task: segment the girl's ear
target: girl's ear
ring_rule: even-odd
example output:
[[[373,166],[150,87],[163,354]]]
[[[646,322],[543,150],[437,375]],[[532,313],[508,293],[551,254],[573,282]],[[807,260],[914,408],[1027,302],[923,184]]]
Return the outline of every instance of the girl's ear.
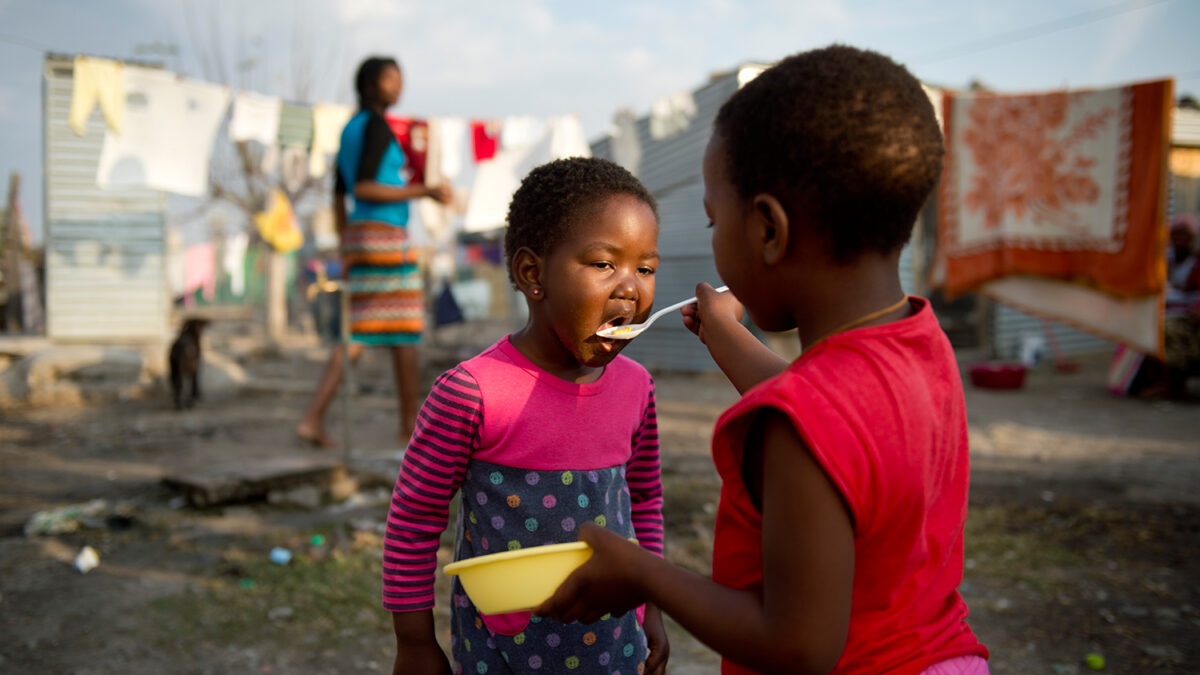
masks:
[[[768,193],[760,193],[753,198],[753,218],[756,222],[761,246],[763,261],[767,266],[773,266],[782,260],[787,252],[789,239],[791,235],[791,224],[786,211],[780,201],[774,196]]]
[[[512,274],[518,289],[531,301],[540,301],[545,295],[542,285],[542,259],[528,247],[522,247],[512,256]]]

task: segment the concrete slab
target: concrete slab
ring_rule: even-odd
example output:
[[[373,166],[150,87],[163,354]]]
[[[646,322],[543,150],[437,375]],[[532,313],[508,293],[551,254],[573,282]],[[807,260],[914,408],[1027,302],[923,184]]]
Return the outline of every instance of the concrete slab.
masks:
[[[287,490],[301,486],[313,485],[325,488],[347,477],[346,467],[335,458],[284,456],[215,464],[172,470],[162,480],[163,484],[180,491],[193,506],[201,507],[264,498],[272,491]]]

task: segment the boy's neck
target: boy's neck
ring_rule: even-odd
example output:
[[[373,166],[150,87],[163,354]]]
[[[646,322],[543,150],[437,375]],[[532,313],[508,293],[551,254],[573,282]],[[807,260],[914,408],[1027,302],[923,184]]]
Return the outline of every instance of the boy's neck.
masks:
[[[848,325],[895,304],[905,296],[898,274],[898,253],[888,257],[864,256],[852,264],[827,267],[815,273],[803,287],[811,289],[807,294],[797,293],[791,307],[802,348],[807,349]],[[854,326],[854,328],[886,324],[909,316],[912,308],[905,305],[897,309]]]
[[[520,353],[541,369],[563,380],[578,384],[585,384],[597,381],[604,372],[604,367],[594,368],[580,363],[571,352],[567,350],[549,329],[541,327],[535,317],[531,316],[529,322],[521,329],[510,336],[511,343]]]

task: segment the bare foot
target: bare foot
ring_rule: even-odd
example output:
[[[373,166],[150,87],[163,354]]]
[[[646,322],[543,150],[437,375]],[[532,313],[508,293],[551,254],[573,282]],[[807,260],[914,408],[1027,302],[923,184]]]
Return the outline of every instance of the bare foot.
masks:
[[[319,449],[329,449],[336,448],[337,444],[324,433],[324,430],[309,424],[308,422],[301,422],[296,428],[295,432],[300,440],[310,445]]]

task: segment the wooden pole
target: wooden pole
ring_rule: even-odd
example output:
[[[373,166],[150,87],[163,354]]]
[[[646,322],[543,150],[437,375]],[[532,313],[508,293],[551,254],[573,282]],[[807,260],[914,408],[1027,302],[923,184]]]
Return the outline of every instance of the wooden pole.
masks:
[[[10,176],[5,223],[5,235],[3,279],[7,295],[7,301],[5,307],[5,323],[7,332],[13,333],[20,332],[22,327],[20,272],[20,262],[23,245],[18,225],[17,200],[20,184],[20,174],[14,171]]]

